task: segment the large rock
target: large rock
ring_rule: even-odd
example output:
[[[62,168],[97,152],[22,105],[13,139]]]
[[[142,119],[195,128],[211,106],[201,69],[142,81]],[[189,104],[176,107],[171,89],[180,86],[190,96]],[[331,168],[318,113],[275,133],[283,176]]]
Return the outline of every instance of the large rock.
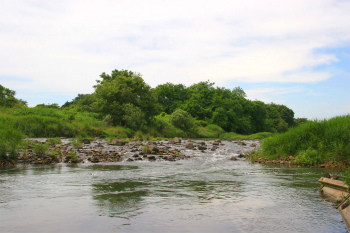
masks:
[[[114,139],[108,144],[113,145],[120,146],[124,146],[126,143],[121,140]]]
[[[176,137],[172,139],[169,139],[168,143],[171,144],[181,144],[181,138]]]
[[[82,139],[82,143],[86,144],[90,144],[91,143],[90,140],[85,138],[86,139]]]
[[[193,142],[187,142],[185,146],[187,149],[194,149],[195,146],[194,146]]]
[[[147,150],[146,148],[146,153],[158,154],[157,153],[159,152],[159,148],[155,145],[148,145]]]
[[[218,145],[222,142],[220,141],[222,140],[218,139],[214,141],[213,144],[214,145]]]

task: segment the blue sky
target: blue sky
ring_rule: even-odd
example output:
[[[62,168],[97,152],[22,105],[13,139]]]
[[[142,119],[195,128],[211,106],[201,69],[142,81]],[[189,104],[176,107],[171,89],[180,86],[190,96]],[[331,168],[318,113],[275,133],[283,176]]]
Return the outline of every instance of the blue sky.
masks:
[[[350,113],[350,1],[346,0],[268,0],[264,1],[254,0],[239,1],[233,0],[200,1],[190,0],[151,0],[147,1],[135,0],[68,0],[54,1],[32,0],[0,0],[0,84],[17,92],[17,97],[26,100],[31,107],[41,103],[57,103],[61,105],[75,97],[80,93],[91,93],[96,80],[102,72],[110,73],[114,69],[127,69],[141,73],[145,81],[153,87],[167,82],[184,84],[188,86],[196,82],[209,80],[219,86],[231,89],[238,86],[242,87],[249,99],[283,104],[294,110],[296,117],[306,117],[310,119],[322,119]]]

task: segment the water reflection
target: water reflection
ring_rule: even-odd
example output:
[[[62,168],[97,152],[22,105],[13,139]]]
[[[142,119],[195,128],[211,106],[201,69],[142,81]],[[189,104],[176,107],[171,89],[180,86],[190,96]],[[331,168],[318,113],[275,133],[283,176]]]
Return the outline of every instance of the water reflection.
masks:
[[[94,189],[93,192],[93,198],[96,202],[96,204],[100,209],[102,215],[107,215],[111,217],[129,218],[138,214],[142,212],[138,211],[142,208],[143,204],[142,203],[143,198],[147,196],[149,192],[146,188],[149,184],[143,182],[123,181],[125,182],[120,182],[97,184],[93,184]]]
[[[139,168],[138,166],[124,165],[118,165],[112,164],[114,165],[106,165],[102,164],[104,165],[93,165],[86,167],[87,169],[101,171],[110,171],[127,170],[134,170]]]

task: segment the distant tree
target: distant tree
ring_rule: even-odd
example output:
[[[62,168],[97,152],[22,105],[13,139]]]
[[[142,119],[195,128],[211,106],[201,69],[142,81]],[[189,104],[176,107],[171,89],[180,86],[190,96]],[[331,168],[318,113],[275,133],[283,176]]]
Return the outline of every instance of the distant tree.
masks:
[[[58,109],[61,107],[56,103],[52,103],[54,104],[40,104],[36,105],[36,107],[51,108]]]
[[[297,126],[304,123],[308,122],[308,119],[306,118],[297,118],[294,120],[295,126]]]
[[[92,106],[95,100],[93,94],[77,94],[79,95],[72,100],[73,101],[67,102],[61,106],[62,109],[72,107],[79,111],[93,111]]]
[[[15,98],[16,92],[7,88],[6,88],[0,84],[0,106],[9,107],[13,107],[17,105],[24,106],[28,105],[27,104],[27,102],[23,100]]]
[[[212,86],[216,83],[212,83],[208,81],[204,82],[200,82],[196,84],[191,85],[188,89],[188,94],[189,92],[190,98],[180,107],[182,108],[189,113],[194,117],[198,119],[205,120],[211,119],[212,118],[213,110],[213,105],[212,107],[214,97],[216,92],[214,87]]]
[[[290,109],[284,105],[276,105],[278,112],[280,116],[288,125],[288,127],[294,126],[295,122],[294,121],[294,111]]]
[[[242,98],[246,98],[247,96],[243,89],[241,87],[237,87],[233,89],[232,92],[234,94],[238,97]]]
[[[173,84],[168,82],[168,83],[160,85],[157,86],[153,91],[154,91],[157,102],[161,105],[162,111],[163,111],[168,114],[170,114],[175,110],[180,107],[183,103],[189,99],[189,94],[187,88],[182,84]]]

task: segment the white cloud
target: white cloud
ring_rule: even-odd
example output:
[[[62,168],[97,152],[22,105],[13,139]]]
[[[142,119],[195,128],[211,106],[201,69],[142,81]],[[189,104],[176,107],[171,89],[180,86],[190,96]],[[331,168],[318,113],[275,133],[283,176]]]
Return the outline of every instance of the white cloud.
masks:
[[[108,0],[90,1],[74,0],[70,1],[4,0],[0,7],[0,75],[27,78],[32,80],[33,85],[66,93],[83,93],[90,92],[99,74],[116,69],[128,69],[142,73],[147,83],[153,86],[167,82],[190,84],[196,82],[210,79],[218,84],[230,81],[257,82],[318,82],[328,79],[332,74],[315,70],[315,67],[337,62],[337,58],[332,54],[316,53],[317,49],[339,46],[349,42],[350,2],[341,0],[277,1],[270,0],[262,2],[257,0],[239,1],[206,1],[182,0],[176,1],[164,0],[140,1],[127,0],[116,1]]]

